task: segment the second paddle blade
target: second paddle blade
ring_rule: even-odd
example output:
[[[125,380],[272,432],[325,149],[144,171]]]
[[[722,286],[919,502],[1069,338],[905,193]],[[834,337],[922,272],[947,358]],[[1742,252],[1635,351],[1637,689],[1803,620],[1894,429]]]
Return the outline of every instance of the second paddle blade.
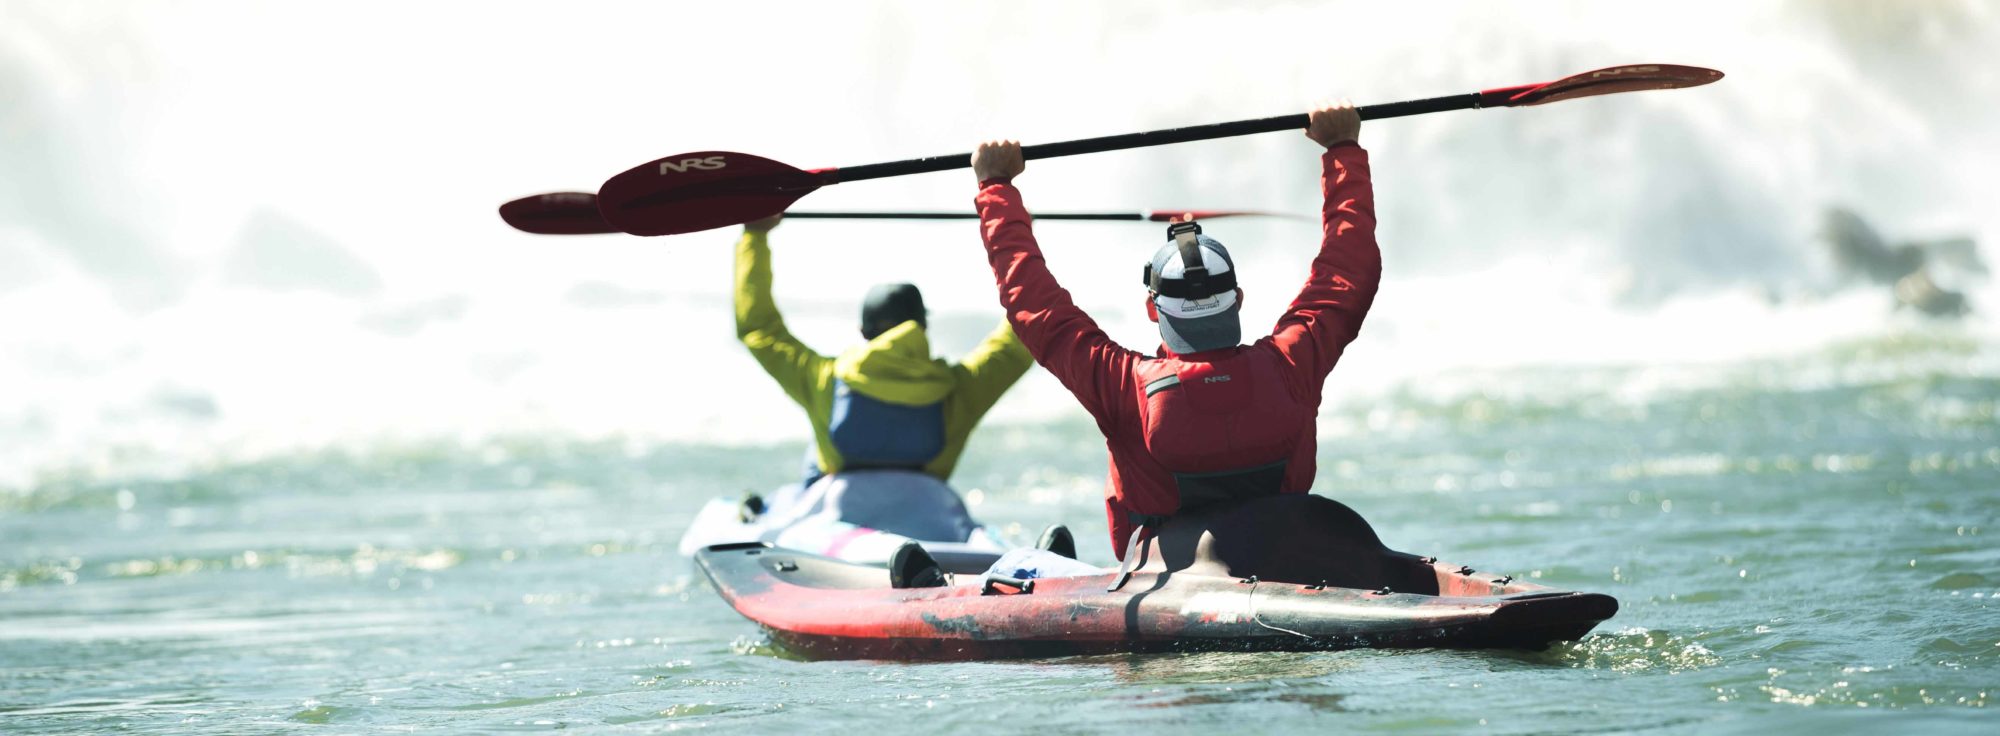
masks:
[[[1684,88],[1704,85],[1720,80],[1723,76],[1722,72],[1706,68],[1665,64],[1648,64],[1614,67],[1587,72],[1529,88],[1507,96],[1504,101],[1483,100],[1484,106],[1529,106],[1598,95],[1635,91]]]
[[[515,229],[536,234],[569,235],[614,233],[619,231],[604,221],[598,211],[596,195],[582,192],[558,192],[525,197],[508,202],[498,209],[504,221]]]
[[[783,212],[790,204],[826,183],[819,175],[754,155],[719,151],[707,151],[674,155],[636,167],[608,179],[598,193],[598,212],[615,229],[635,235],[648,236],[688,233],[740,224]]]

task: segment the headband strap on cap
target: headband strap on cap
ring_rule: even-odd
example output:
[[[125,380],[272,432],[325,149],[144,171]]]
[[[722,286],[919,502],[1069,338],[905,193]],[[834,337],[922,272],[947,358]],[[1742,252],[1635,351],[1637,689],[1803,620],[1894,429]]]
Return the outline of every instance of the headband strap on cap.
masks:
[[[1199,246],[1198,235],[1202,232],[1198,223],[1188,222],[1169,226],[1169,236],[1173,238],[1181,254],[1184,268],[1182,278],[1198,283],[1208,275],[1208,269],[1204,266]]]
[[[1168,235],[1177,247],[1182,260],[1182,276],[1178,278],[1167,278],[1149,262],[1145,266],[1143,281],[1157,295],[1179,299],[1202,299],[1236,289],[1236,279],[1233,269],[1212,276],[1202,258],[1199,235],[1203,232],[1198,223],[1191,221],[1169,225]]]

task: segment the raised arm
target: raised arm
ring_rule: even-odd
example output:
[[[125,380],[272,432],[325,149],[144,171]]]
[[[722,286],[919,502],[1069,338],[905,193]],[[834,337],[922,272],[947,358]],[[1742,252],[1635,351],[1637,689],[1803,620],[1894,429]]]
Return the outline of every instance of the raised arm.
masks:
[[[961,377],[952,395],[958,414],[976,419],[990,409],[1006,391],[1034,365],[1034,359],[1015,335],[1009,322],[1002,321],[980,344],[961,358],[955,368]]]
[[[1140,356],[1115,344],[1084,311],[1077,307],[1049,270],[1031,230],[1031,218],[1011,180],[1026,168],[1017,142],[982,143],[973,156],[973,167],[982,187],[975,201],[981,220],[981,232],[998,287],[1001,304],[1015,334],[1036,360],[1070,390],[1108,433],[1119,421],[1119,398],[1130,394],[1131,366]]]
[[[829,358],[818,354],[796,339],[788,330],[776,305],[772,290],[773,279],[768,234],[777,223],[778,216],[748,223],[737,244],[735,266],[735,314],[738,337],[764,369],[796,403],[806,406],[812,394],[812,386]]]
[[[1322,156],[1323,240],[1305,285],[1278,322],[1271,338],[1293,367],[1302,387],[1316,394],[1348,344],[1356,338],[1377,291],[1381,273],[1381,255],[1376,239],[1376,219],[1368,156],[1357,142],[1360,120],[1350,103],[1325,107],[1312,111],[1306,135],[1326,148]]]

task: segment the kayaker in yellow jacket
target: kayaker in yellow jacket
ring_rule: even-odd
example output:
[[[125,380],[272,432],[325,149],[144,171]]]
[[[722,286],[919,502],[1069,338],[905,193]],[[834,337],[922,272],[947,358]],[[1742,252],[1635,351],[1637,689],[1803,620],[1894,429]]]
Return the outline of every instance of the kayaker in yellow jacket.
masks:
[[[815,445],[807,460],[806,482],[845,470],[892,468],[918,470],[941,481],[948,480],[977,422],[1035,362],[1004,319],[982,343],[954,363],[932,356],[926,332],[926,313],[919,290],[911,284],[881,284],[870,290],[862,310],[861,333],[866,342],[831,357],[819,354],[794,337],[787,328],[773,298],[771,256],[767,236],[782,216],[747,223],[737,245],[735,264],[735,314],[738,337],[764,369],[806,413],[814,431]]]

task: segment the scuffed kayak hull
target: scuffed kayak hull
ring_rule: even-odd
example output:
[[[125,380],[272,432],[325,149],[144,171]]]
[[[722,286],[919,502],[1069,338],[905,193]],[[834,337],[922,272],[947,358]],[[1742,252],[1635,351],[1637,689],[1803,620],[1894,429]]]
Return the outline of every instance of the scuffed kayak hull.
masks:
[[[808,659],[957,660],[1045,657],[1100,653],[1222,650],[1281,651],[1395,647],[1542,648],[1555,641],[1579,638],[1618,610],[1615,599],[1601,594],[1566,592],[1479,575],[1434,562],[1443,596],[1356,590],[1168,573],[1135,575],[1120,591],[1106,592],[1113,575],[1039,580],[1026,592],[976,579],[943,588],[891,590],[883,570],[759,544],[716,546],[696,554],[697,562],[725,599],[742,615],[763,626],[776,645]]]

